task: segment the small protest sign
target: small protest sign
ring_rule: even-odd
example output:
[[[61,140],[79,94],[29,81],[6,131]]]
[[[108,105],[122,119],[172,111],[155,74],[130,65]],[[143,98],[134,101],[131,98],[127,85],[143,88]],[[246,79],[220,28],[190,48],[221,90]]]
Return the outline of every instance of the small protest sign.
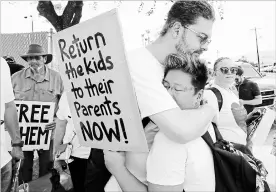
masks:
[[[143,152],[148,151],[147,143],[144,134],[138,107],[127,63],[126,58],[122,34],[117,10],[115,9],[89,20],[59,32],[53,36],[54,48],[57,59],[59,63],[59,68],[65,87],[68,92],[68,101],[77,135],[81,145],[94,148],[125,151],[138,151]]]
[[[15,101],[16,107],[17,108],[20,131],[22,141],[24,141],[24,145],[22,149],[24,151],[32,151],[36,149],[40,149],[49,150],[51,135],[51,131],[45,129],[45,125],[52,122],[53,120],[54,111],[55,103],[51,102],[24,101]],[[7,131],[6,133],[6,141],[8,150],[11,150],[11,139]]]

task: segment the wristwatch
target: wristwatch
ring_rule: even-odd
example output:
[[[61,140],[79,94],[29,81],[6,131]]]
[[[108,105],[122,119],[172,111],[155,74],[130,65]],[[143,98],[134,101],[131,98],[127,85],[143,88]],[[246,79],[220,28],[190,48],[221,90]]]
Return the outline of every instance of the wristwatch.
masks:
[[[23,147],[24,145],[24,141],[20,141],[19,143],[13,143],[11,142],[12,147]]]

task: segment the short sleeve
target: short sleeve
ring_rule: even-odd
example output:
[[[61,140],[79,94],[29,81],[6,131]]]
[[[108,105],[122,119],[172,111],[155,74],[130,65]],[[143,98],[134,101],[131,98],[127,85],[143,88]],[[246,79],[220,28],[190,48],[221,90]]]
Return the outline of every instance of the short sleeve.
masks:
[[[142,118],[156,114],[173,108],[177,108],[179,107],[164,87],[162,83],[163,78],[164,74],[164,70],[162,66],[145,48],[134,51],[130,52],[128,55],[128,60],[132,81],[136,95],[141,115]]]
[[[67,120],[69,115],[70,117],[71,115],[70,110],[67,98],[66,92],[63,92],[63,93],[60,99],[59,103],[59,107],[56,116],[57,114],[57,117],[61,120]]]
[[[2,58],[1,59],[1,93],[1,97],[4,97],[0,99],[3,100],[3,103],[8,103],[14,100],[15,99],[13,90],[11,80],[11,76],[9,67],[6,61]],[[2,101],[1,102],[2,104]]]
[[[252,82],[252,92],[253,96],[257,96],[261,95],[259,87],[257,84],[258,83]]]
[[[154,184],[163,185],[168,185],[170,186],[183,184],[185,179],[185,165],[187,161],[187,150],[185,144],[181,144],[175,143],[170,140],[160,131],[156,136],[152,147],[148,156],[147,163],[147,181]]]

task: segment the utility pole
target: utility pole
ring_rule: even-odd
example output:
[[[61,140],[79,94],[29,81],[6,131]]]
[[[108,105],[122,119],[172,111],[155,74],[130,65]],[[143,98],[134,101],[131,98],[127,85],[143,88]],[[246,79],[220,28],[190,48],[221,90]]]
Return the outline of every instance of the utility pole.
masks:
[[[24,16],[25,20],[26,19],[30,17],[31,19],[31,23],[32,33],[33,31],[33,19],[32,15],[28,16]]]
[[[257,30],[257,29],[261,29],[260,28],[256,28],[256,27],[250,30],[254,30],[255,32],[256,44],[257,54],[258,66],[258,70],[260,73],[260,61],[259,56],[258,43]]]

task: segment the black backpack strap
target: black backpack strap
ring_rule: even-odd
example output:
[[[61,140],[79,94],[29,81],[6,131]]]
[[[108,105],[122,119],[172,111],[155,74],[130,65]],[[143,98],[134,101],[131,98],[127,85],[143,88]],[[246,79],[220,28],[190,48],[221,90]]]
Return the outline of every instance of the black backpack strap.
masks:
[[[143,128],[145,128],[147,125],[151,120],[149,117],[146,117],[142,119]]]
[[[208,131],[202,136],[202,138],[212,150],[213,146],[214,143]]]
[[[213,145],[214,143],[208,131],[202,136],[202,137],[205,142],[207,143],[210,148],[213,148]],[[216,124],[212,122],[213,126],[216,127]]]
[[[208,131],[202,136],[202,137],[205,142],[207,143],[210,148],[213,148],[213,145],[214,143]],[[213,127],[215,132],[217,142],[218,141],[223,139],[223,138],[221,134],[218,129],[216,124],[212,122]]]
[[[221,110],[223,103],[223,98],[220,92],[217,88],[213,87],[211,87],[206,90],[209,90],[213,91],[213,92],[216,96],[218,101],[219,111]]]
[[[212,122],[212,123],[215,133],[217,141],[224,139],[223,138],[219,130],[218,129],[216,124]]]

